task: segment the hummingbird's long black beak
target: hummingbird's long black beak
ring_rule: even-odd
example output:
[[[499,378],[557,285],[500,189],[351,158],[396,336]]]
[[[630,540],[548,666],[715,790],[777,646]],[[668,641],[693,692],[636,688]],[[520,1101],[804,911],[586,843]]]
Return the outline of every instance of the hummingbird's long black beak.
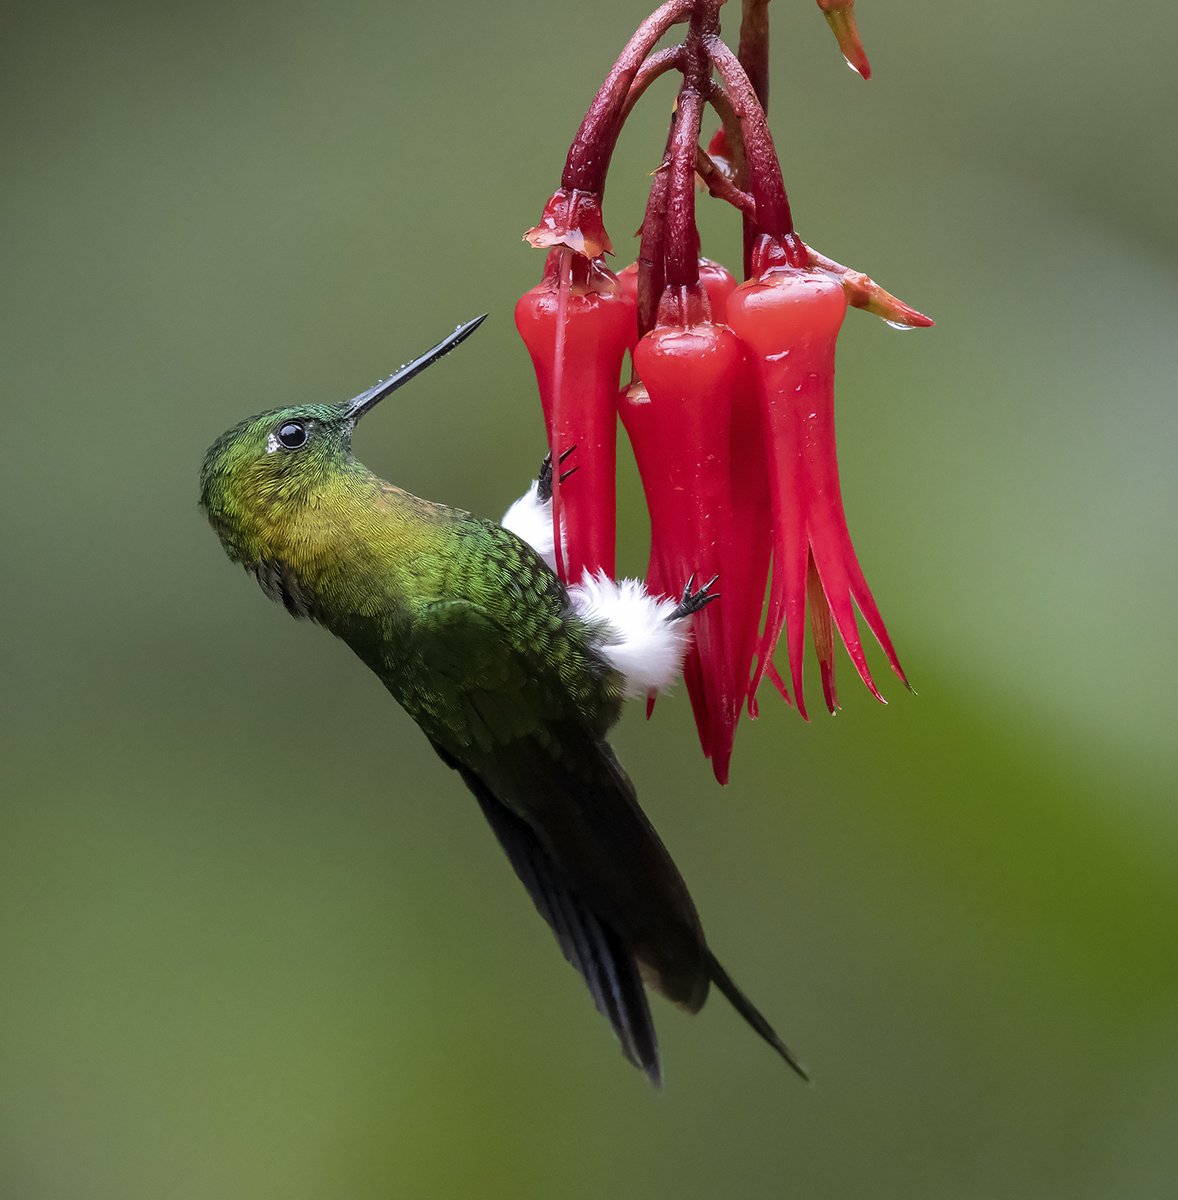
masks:
[[[347,405],[348,417],[354,422],[385,398],[460,344],[476,330],[487,317],[485,313],[460,326],[452,333],[428,351],[398,369],[394,374],[353,398]]]

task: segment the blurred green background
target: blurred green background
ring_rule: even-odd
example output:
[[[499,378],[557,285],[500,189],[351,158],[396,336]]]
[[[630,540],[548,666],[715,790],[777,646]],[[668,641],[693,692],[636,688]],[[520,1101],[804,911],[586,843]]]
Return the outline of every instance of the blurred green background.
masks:
[[[1173,80],[1160,60],[1178,35],[1173,5],[1006,1],[859,5],[876,77],[867,86],[848,72],[812,3],[776,3],[772,119],[803,236],[935,316],[934,331],[902,335],[853,313],[840,346],[840,446],[850,527],[919,697],[891,685],[882,710],[844,676],[845,713],[807,726],[771,699],[739,739],[732,786],[721,793],[695,750],[685,696],[624,721],[617,747],[693,889],[718,954],[809,1062],[817,1083],[801,1086],[718,999],[693,1020],[656,1001],[668,1084],[658,1096],[626,1065],[459,785],[365,669],[322,631],[289,621],[228,563],[196,509],[196,472],[206,444],[239,417],[279,403],[348,397],[479,310],[492,315],[476,339],[363,427],[358,453],[410,490],[496,515],[524,487],[542,450],[538,403],[510,310],[542,265],[518,238],[538,214],[590,95],[645,7],[637,3],[156,3],[7,4],[0,43],[3,395],[0,884],[0,1195],[13,1200],[349,1200],[391,1197],[763,1197],[1131,1200],[1175,1195],[1178,1184],[1178,743],[1174,731],[1178,367]],[[672,97],[667,80],[635,114],[612,173],[607,214],[624,263]],[[639,488],[625,468],[622,566],[640,572],[645,552]],[[738,242],[730,212],[705,207],[704,246],[732,262]]]

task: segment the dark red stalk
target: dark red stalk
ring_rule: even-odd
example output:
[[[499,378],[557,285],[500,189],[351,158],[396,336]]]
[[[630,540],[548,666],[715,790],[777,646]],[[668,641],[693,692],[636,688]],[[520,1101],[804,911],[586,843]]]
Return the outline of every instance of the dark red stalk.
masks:
[[[699,239],[695,219],[695,167],[703,105],[702,95],[685,84],[680,93],[672,138],[664,247],[667,289],[685,290],[698,284]]]
[[[748,188],[756,203],[756,222],[759,233],[769,236],[780,245],[790,266],[804,267],[807,261],[804,247],[794,230],[791,212],[775,148],[765,115],[750,81],[736,56],[717,36],[705,37],[706,49],[722,80],[742,129],[749,176]]]
[[[644,93],[653,82],[662,75],[681,66],[682,46],[672,46],[656,53],[647,58],[635,76],[628,92],[620,117],[620,124],[623,125]]]
[[[768,10],[769,0],[743,0],[738,50],[738,58],[748,77],[763,111],[767,112],[769,89],[769,19]]]
[[[699,0],[694,9],[681,54],[682,85],[679,93],[670,147],[671,174],[668,195],[664,251],[667,287],[686,290],[698,284],[699,240],[695,217],[695,169],[705,98],[710,90],[711,70],[703,39],[715,36],[718,26],[718,4],[713,0]]]
[[[769,93],[769,27],[768,0],[743,0],[740,32],[737,57],[745,69],[762,110],[767,114]],[[745,210],[742,216],[743,256],[746,278],[751,277],[753,252],[757,234],[755,215]],[[737,180],[743,188],[748,186],[747,169]]]
[[[663,251],[667,193],[670,180],[670,166],[665,160],[654,175],[643,221],[638,260],[637,299],[638,332],[640,337],[654,327],[657,308],[665,283]]]
[[[621,127],[628,94],[636,76],[653,47],[671,26],[685,20],[697,5],[697,0],[668,0],[641,24],[616,61],[590,107],[568,152],[561,185],[563,189],[603,194],[608,169]]]
[[[709,153],[722,154],[731,163],[734,182],[743,187],[747,185],[747,164],[740,122],[730,98],[722,85],[713,79],[706,98],[720,120],[721,126],[709,145]]]
[[[750,215],[755,215],[755,203],[751,195],[737,187],[728,177],[711,156],[700,146],[697,150],[696,171],[712,197],[726,201],[743,213]]]

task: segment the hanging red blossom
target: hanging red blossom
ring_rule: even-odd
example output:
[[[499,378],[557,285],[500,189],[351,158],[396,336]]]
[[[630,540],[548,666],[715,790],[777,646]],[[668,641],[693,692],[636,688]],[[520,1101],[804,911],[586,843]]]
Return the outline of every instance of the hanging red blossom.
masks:
[[[676,598],[693,575],[697,585],[717,575],[720,599],[697,612],[685,676],[701,742],[721,783],[727,779],[735,732],[743,710],[756,715],[756,686],[766,674],[804,716],[803,656],[808,619],[827,705],[834,712],[836,633],[869,690],[879,696],[860,638],[856,607],[896,673],[905,677],[852,545],[842,505],[834,429],[834,346],[849,304],[908,328],[933,322],[864,275],[808,248],[797,235],[764,109],[768,91],[768,0],[744,0],[739,54],[720,38],[721,0],[668,0],[637,29],[595,97],[569,151],[561,181],[526,239],[550,250],[544,278],[517,306],[517,324],[534,361],[552,453],[577,446],[576,474],[554,484],[554,522],[564,521],[563,578],[575,581],[584,569],[613,571],[615,420],[619,412],[632,444],[651,518],[648,588]],[[661,163],[652,174],[637,261],[614,277],[603,262],[611,248],[602,213],[606,176],[621,127],[640,97],[667,72],[678,72],[681,82]],[[740,211],[744,240],[742,284],[722,265],[701,255],[694,206],[698,187]],[[848,62],[866,79],[871,71],[855,23],[852,0],[818,0]],[[773,666],[773,651],[784,633],[789,686]],[[669,28],[687,23],[682,44],[654,49]],[[710,107],[721,123],[703,150],[703,115]],[[632,352],[632,384],[617,394],[626,350]]]
[[[730,324],[750,350],[770,455],[773,539],[773,570],[768,611],[759,653],[758,677],[765,671],[784,624],[794,699],[802,715],[806,714],[801,670],[808,594],[826,702],[831,712],[837,710],[830,618],[867,688],[882,701],[869,669],[858,632],[852,601],[858,606],[900,678],[907,682],[877,607],[861,571],[847,529],[839,483],[834,426],[834,346],[848,306],[842,287],[823,273],[783,266],[770,267],[738,288],[728,303]]]
[[[635,305],[601,259],[584,259],[563,248],[552,250],[543,281],[518,300],[515,316],[517,327],[531,355],[541,397],[550,452],[556,457],[576,447],[576,470],[562,482],[558,471],[553,478],[554,539],[559,573],[568,582],[578,582],[585,572],[615,574],[616,395],[624,356],[633,347],[637,334]]]

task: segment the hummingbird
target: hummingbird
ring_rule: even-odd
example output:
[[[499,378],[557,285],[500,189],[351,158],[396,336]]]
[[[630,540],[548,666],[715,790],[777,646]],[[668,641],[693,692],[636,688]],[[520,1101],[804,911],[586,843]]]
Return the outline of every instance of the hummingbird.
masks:
[[[650,595],[638,580],[613,581],[603,573],[566,588],[554,570],[551,479],[564,465],[548,456],[527,494],[513,504],[501,523],[415,496],[377,476],[354,457],[351,444],[357,423],[379,403],[469,337],[485,318],[480,315],[382,381],[344,403],[292,405],[249,417],[226,432],[207,450],[200,476],[200,504],[228,555],[294,617],[317,622],[347,644],[375,674],[470,790],[520,879],[619,1040],[625,1056],[659,1086],[660,1058],[646,991],[649,987],[694,1014],[714,984],[755,1031],[805,1079],[802,1065],[713,956],[685,882],[637,800],[635,788],[605,738],[628,697],[645,697],[674,683],[689,643],[691,616],[717,595],[689,579],[679,600]]]

